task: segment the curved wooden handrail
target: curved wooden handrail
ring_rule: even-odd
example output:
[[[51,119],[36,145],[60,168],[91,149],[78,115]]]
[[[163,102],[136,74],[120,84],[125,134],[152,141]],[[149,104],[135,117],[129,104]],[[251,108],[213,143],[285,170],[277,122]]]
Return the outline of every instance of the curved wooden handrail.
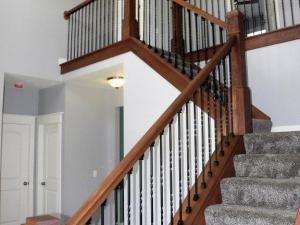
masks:
[[[300,208],[299,208],[296,218],[295,225],[300,225]]]
[[[182,0],[173,0],[173,2],[178,3],[176,4],[180,5],[185,8],[190,10],[195,13],[208,20],[215,24],[216,24],[226,30],[228,29],[228,28],[227,24],[223,21],[217,18],[201,9],[191,4],[186,1]]]
[[[64,17],[67,21],[69,19],[70,15],[77,11],[78,10],[79,10],[92,2],[96,1],[94,0],[85,0],[85,1],[76,6],[69,10],[64,12]]]
[[[86,222],[105,201],[108,197],[117,187],[128,173],[149,147],[170,122],[176,114],[207,78],[213,70],[230,51],[236,40],[236,37],[231,37],[223,47],[215,54],[204,68],[199,72],[195,78],[175,100],[146,133],[131,150],[121,162],[101,184],[97,189],[70,219],[67,223],[67,225],[84,225]]]

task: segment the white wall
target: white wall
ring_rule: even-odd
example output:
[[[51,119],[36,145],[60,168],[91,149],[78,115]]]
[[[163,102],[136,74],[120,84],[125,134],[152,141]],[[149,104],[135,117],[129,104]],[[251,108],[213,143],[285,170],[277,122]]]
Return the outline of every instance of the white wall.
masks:
[[[247,61],[249,85],[252,92],[252,98],[253,104],[271,117],[273,122],[274,131],[281,130],[288,130],[295,129],[300,130],[300,103],[299,98],[300,76],[300,40],[299,40],[257,49],[247,52]]]
[[[9,73],[25,75],[50,79],[59,80],[60,76],[58,62],[58,57],[65,57],[67,52],[67,22],[63,17],[63,12],[78,4],[80,0],[10,0],[0,0],[0,28],[1,32],[0,39],[0,70]]]
[[[69,216],[73,214],[96,188],[100,183],[116,165],[116,159],[118,159],[116,119],[117,113],[116,108],[122,104],[122,91],[117,91],[113,89],[102,89],[97,87],[83,86],[76,84],[69,84],[67,83],[65,87],[65,103],[63,148],[62,169],[63,184],[62,191],[62,207],[63,213]],[[94,169],[98,173],[97,177],[93,177]]]

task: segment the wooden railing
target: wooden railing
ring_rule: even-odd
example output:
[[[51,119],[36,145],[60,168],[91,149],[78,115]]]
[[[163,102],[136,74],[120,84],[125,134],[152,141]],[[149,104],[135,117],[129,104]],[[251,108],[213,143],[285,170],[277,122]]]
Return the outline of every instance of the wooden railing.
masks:
[[[300,208],[299,208],[296,219],[295,224],[296,225],[300,225]]]
[[[99,219],[101,224],[123,223],[128,224],[183,224],[190,212],[194,210],[192,202],[202,201],[199,196],[208,186],[209,178],[214,176],[213,169],[223,162],[225,144],[230,145],[230,138],[234,135],[241,135],[252,131],[250,94],[247,85],[245,61],[245,50],[242,14],[235,10],[227,14],[227,24],[213,17],[207,13],[182,0],[163,0],[159,6],[156,1],[144,1],[124,0],[122,22],[122,39],[138,40],[154,52],[158,54],[179,71],[186,73],[193,79],[171,105],[160,117],[98,188],[70,219],[67,224],[74,225],[82,225],[91,220],[97,224]],[[97,13],[93,9],[102,3],[106,5],[107,0],[87,1],[64,14],[66,18],[76,18],[81,16],[80,10],[92,9],[93,14],[97,18]],[[187,64],[186,53],[201,49],[200,44],[205,53],[208,48],[217,46],[208,58],[206,52],[203,58],[199,57],[193,64]],[[80,41],[82,27],[71,35],[71,59],[81,50]],[[96,35],[86,39],[89,47],[88,52],[102,46],[96,37],[99,33],[96,25],[100,20],[96,19],[92,27],[96,29]],[[153,9],[147,12],[147,7]],[[198,179],[201,173],[201,183]],[[164,14],[165,10],[169,13]]]

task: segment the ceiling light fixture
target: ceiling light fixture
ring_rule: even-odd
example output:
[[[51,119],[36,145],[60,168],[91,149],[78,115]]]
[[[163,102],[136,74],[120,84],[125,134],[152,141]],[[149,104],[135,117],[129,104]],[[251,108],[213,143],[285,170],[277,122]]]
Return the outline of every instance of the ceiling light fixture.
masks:
[[[115,77],[111,77],[107,78],[107,81],[110,86],[114,88],[118,89],[122,87],[123,87],[125,80],[124,82],[124,77],[122,76],[113,76]]]

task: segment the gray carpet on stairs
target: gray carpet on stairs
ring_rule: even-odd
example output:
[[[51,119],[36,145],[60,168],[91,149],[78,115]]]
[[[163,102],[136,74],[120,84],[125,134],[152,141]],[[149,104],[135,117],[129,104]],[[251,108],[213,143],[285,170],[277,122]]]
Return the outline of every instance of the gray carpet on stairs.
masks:
[[[253,123],[255,133],[244,135],[246,154],[235,156],[234,160],[234,164],[236,172],[236,177],[223,179],[221,183],[221,190],[223,203],[219,205],[214,205],[207,208],[205,212],[206,225],[294,225],[297,211],[300,205],[300,132],[271,133],[271,121],[254,120]]]

